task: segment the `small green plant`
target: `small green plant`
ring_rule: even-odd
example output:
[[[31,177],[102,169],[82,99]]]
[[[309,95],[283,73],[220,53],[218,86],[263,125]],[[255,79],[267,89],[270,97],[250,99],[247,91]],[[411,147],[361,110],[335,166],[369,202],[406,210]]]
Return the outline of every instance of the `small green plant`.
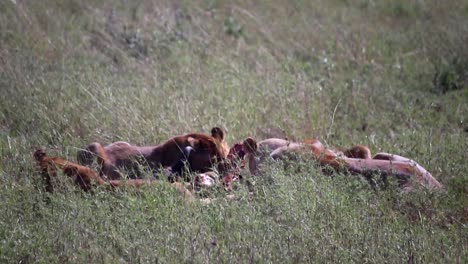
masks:
[[[242,37],[244,33],[242,25],[238,22],[231,16],[228,16],[224,21],[224,32],[227,34],[236,38]]]
[[[435,74],[434,72],[433,82],[435,89],[441,93],[445,93],[451,91],[465,88],[468,84],[468,60],[464,60],[456,57],[451,59],[449,63],[440,63],[437,65],[435,65]]]

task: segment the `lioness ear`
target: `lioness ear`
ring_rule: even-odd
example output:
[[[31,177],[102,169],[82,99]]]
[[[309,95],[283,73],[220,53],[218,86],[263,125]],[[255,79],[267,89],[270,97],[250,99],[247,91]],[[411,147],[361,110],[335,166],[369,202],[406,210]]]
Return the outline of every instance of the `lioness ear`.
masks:
[[[213,127],[211,131],[211,133],[212,137],[218,139],[219,141],[223,141],[225,136],[225,134],[222,128],[218,127]]]
[[[37,161],[41,161],[43,158],[44,156],[45,158],[46,154],[43,149],[37,149],[34,153],[34,157]]]
[[[256,141],[252,138],[248,137],[250,138],[245,139],[243,143],[243,149],[248,153],[252,154],[256,153],[257,149],[257,145]]]

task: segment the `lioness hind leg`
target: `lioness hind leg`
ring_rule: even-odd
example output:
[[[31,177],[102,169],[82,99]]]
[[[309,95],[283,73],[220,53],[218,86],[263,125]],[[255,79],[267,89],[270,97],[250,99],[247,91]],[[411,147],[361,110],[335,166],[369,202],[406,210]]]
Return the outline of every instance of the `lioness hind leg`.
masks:
[[[103,148],[101,144],[96,142],[94,142],[83,149],[79,149],[77,153],[77,159],[79,164],[84,165],[91,165],[96,159],[98,155],[98,149]]]
[[[89,145],[84,149],[80,149],[77,153],[77,157],[78,163],[82,165],[89,166],[96,160],[99,166],[99,172],[100,176],[104,178],[117,179],[122,177],[117,167],[110,161],[106,151],[104,147],[98,142],[94,142]],[[120,144],[122,142],[116,142]],[[123,142],[127,144],[129,143]]]

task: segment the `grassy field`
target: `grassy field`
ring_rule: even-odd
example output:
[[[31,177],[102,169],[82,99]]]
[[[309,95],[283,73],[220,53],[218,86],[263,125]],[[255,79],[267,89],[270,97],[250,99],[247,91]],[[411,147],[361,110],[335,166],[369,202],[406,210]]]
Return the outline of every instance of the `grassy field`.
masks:
[[[0,224],[0,262],[5,263],[129,263],[181,263],[323,262],[392,263],[467,263],[468,253],[468,5],[466,1],[366,0],[280,1],[206,0],[194,1],[2,0],[0,4]],[[209,205],[185,202],[165,182],[151,189],[110,192],[101,189],[92,195],[82,193],[65,181],[62,192],[51,194],[43,192],[31,154],[38,147],[45,147],[50,154],[76,160],[76,150],[94,141],[105,143],[122,140],[138,144],[156,144],[174,135],[195,131],[208,133],[212,126],[224,127],[230,144],[250,136],[255,138],[286,137],[296,140],[314,137],[331,146],[368,145],[374,153],[380,151],[395,153],[414,159],[430,171],[446,188],[440,192],[418,191],[404,195],[394,186],[375,190],[362,178],[339,174],[327,176],[311,161],[304,160],[293,164],[270,164],[260,177],[252,179],[253,187],[238,185],[237,200],[227,200],[222,190],[207,195],[218,198]]]

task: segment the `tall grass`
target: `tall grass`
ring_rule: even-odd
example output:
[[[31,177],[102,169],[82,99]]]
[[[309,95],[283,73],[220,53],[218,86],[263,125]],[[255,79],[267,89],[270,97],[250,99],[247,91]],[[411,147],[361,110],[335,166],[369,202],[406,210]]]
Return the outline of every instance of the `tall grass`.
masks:
[[[2,262],[310,262],[467,262],[467,250],[468,100],[468,5],[460,1],[180,1],[21,1],[0,1],[0,200],[0,258]],[[310,161],[301,161],[296,164],[270,164],[260,177],[251,179],[253,186],[239,185],[235,201],[225,199],[223,190],[209,194],[216,199],[211,204],[185,203],[165,182],[153,189],[120,191],[114,194],[100,189],[94,195],[82,194],[66,182],[63,193],[47,194],[43,192],[31,157],[35,147],[46,147],[50,153],[75,160],[76,150],[94,141],[106,143],[123,140],[138,144],[156,144],[174,135],[193,131],[208,132],[213,125],[227,129],[228,142],[233,143],[249,136],[259,139],[270,137],[287,137],[293,139],[317,138],[331,146],[369,145],[373,152],[383,151],[400,154],[418,161],[446,186],[445,191],[433,193],[423,190],[410,194],[401,194],[395,187],[373,189],[362,178],[338,174],[326,175]]]

